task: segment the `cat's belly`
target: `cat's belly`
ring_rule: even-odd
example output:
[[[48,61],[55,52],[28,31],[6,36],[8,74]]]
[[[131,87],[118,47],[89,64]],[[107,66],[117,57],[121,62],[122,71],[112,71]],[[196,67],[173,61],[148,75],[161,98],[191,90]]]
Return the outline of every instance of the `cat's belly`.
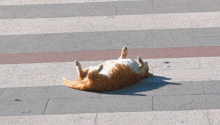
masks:
[[[132,59],[119,59],[115,60],[110,60],[103,63],[103,68],[100,72],[99,74],[102,74],[107,76],[110,77],[110,73],[111,71],[115,66],[115,64],[123,64],[128,66],[131,67],[132,71],[134,71],[136,73],[138,72],[138,68],[139,64],[136,60]],[[90,66],[87,74],[95,69],[97,70],[99,66],[92,66],[91,68]]]

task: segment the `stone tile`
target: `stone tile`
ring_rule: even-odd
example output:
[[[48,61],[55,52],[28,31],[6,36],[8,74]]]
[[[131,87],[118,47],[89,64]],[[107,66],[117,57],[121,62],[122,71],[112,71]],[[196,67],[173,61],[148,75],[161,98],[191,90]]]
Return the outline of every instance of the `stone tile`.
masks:
[[[194,81],[190,82],[175,82],[177,83],[167,82],[152,83],[149,85],[144,87],[148,88],[148,91],[138,92],[135,94],[152,95],[187,95],[200,94],[204,94],[203,89],[202,82],[199,82]]]
[[[1,84],[0,87],[6,88],[15,87],[24,87],[41,86],[51,86],[55,85],[55,80],[57,76],[57,74],[52,74],[48,73],[42,74],[44,73],[39,73],[37,74],[15,74],[12,76],[6,79],[7,81],[7,83]]]
[[[18,101],[0,101],[0,116],[8,116],[25,115],[42,115],[44,112],[46,105],[48,101],[49,100],[22,100]]]
[[[150,90],[148,89],[152,89],[148,87],[152,84],[153,84],[152,81],[153,77],[149,77],[149,78],[144,79],[137,83],[133,85],[120,89],[114,91],[106,92],[101,93],[101,97],[117,97],[132,96],[138,96],[138,95],[142,96],[146,96],[144,92]]]
[[[201,82],[203,83],[203,88],[205,93],[208,94],[212,94],[217,93],[215,94],[220,94],[220,81],[205,81]]]
[[[154,70],[158,71],[156,70],[167,70],[184,69],[195,69],[200,68],[199,65],[200,67],[199,63],[199,59],[195,58],[169,58],[165,59],[149,59],[145,60],[148,61],[149,68],[154,71]]]
[[[202,12],[206,11],[205,12],[215,11],[219,10],[219,2],[218,2],[215,0],[205,1],[207,0],[177,0],[179,1],[173,0],[154,0],[153,3],[155,11],[164,12]]]
[[[12,100],[16,99],[25,100],[31,100],[48,99],[65,99],[63,98],[76,99],[93,98],[100,98],[100,94],[99,93],[95,93],[83,91],[77,90],[72,89],[65,86],[49,86],[45,87],[26,87],[10,88],[6,88],[5,90],[0,97],[0,100]]]
[[[200,67],[206,69],[211,69],[209,68],[213,69],[217,69],[216,68],[220,69],[219,62],[220,62],[220,58],[218,57],[202,57],[198,58],[200,59]]]
[[[4,88],[0,88],[0,98],[4,90]]]
[[[4,83],[0,85],[1,88],[16,87],[20,87],[39,86],[51,86],[55,84],[55,80],[59,72],[58,71],[56,68],[59,64],[57,63],[34,63],[32,64],[17,64],[14,66],[12,65],[13,70],[14,70],[13,74],[3,74],[3,76],[0,74],[0,82]]]
[[[197,28],[193,29],[193,34],[196,38],[203,37],[212,37],[219,36],[220,32],[220,28],[218,27],[214,27],[212,28]]]
[[[107,113],[99,113],[97,114],[96,125],[115,125],[119,124],[128,125],[181,125],[179,124],[195,125],[199,124],[200,125],[205,125],[209,124],[209,122],[207,118],[207,111],[205,110],[192,110],[188,111],[158,111],[138,112],[127,112]],[[220,115],[215,115],[218,116]]]
[[[152,5],[152,1],[150,0],[146,0],[142,1],[128,1],[114,2],[114,6],[117,7],[117,11],[116,15],[127,15],[142,14],[152,13],[153,12]]]
[[[151,33],[151,37],[147,38],[146,41],[150,41],[152,43],[150,43],[152,48],[163,48],[180,47],[188,47],[189,44],[193,41],[194,41],[194,37],[192,33],[193,31],[193,30],[189,28],[190,29],[154,29]],[[163,20],[162,18],[159,20]]]
[[[216,109],[211,109],[213,110],[208,110],[209,115],[210,114],[209,118],[210,124],[216,125],[220,124],[220,118],[219,120],[220,116],[220,110]]]
[[[179,70],[175,69],[177,70],[153,70],[153,74],[158,77],[153,77],[153,82],[161,82],[161,78],[159,77],[163,77],[167,78],[162,81],[171,82],[188,81],[203,81],[216,80],[220,80],[220,76],[217,74],[220,74],[220,69],[183,69]]]
[[[199,110],[216,109],[220,109],[220,104],[219,106],[220,100],[220,94],[216,95],[212,95],[208,94],[210,95],[188,95],[170,96],[153,96],[153,110],[156,111],[166,111],[171,110],[169,111],[176,110]]]
[[[58,99],[50,100],[47,107],[45,111],[45,114],[72,114],[89,113],[96,113],[98,109],[100,106],[101,102],[100,98],[96,98],[92,99],[83,99],[79,100],[75,99]]]
[[[164,111],[181,110],[199,110],[206,109],[206,104],[204,100],[207,97],[203,95],[179,95],[177,96],[153,96],[153,111]]]
[[[51,115],[38,115],[20,116],[14,116],[0,117],[0,124],[3,125],[39,125],[94,125],[96,116],[96,113],[91,113],[89,114],[73,114]]]
[[[114,15],[116,10],[116,8],[110,4],[106,2],[98,2],[96,3],[80,3],[74,4],[76,3],[57,4],[44,4],[46,5],[40,4],[36,5],[20,6],[13,6],[15,7],[7,6],[3,6],[2,9],[4,13],[2,16],[2,18],[10,19],[23,18],[52,18],[63,17],[82,16],[99,16]],[[18,12],[15,14],[13,13]]]
[[[192,45],[194,46],[198,45],[199,42],[200,46],[219,46],[220,35],[219,37],[219,35],[217,36],[205,36],[197,37],[194,41]]]
[[[140,111],[150,111],[152,108],[152,101],[151,103],[152,98],[150,96],[142,97],[134,96],[130,96],[128,97],[106,98],[98,98],[82,99],[76,100],[78,99],[67,99],[51,100],[49,101],[45,114],[70,114],[87,113],[106,112],[122,112],[127,111],[131,112]]]
[[[206,105],[205,106],[206,109],[220,109],[220,104],[219,106],[220,102],[220,94],[216,94],[218,95],[205,95],[204,98],[205,96],[204,100]]]
[[[57,74],[57,70],[58,72],[57,67],[61,64],[59,63],[31,63],[27,64],[16,64],[16,66],[14,68],[15,71],[14,74]]]
[[[2,75],[6,76],[5,77],[9,75],[9,76],[13,74],[15,70],[14,69],[16,68],[16,64],[0,64],[0,75],[4,76]]]
[[[102,101],[100,106],[99,107],[97,112],[99,113],[102,112],[133,112],[148,111],[152,111],[152,97],[150,96],[127,96],[125,97],[107,98],[103,98],[101,99]]]

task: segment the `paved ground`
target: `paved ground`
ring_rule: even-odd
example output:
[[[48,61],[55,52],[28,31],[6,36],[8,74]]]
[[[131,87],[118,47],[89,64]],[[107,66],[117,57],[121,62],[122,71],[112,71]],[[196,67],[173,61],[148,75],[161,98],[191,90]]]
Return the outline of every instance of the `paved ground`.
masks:
[[[220,60],[220,3],[216,0],[189,0],[185,1],[179,0],[65,0],[61,1],[57,0],[40,0],[36,2],[35,0],[0,0],[0,26],[0,124],[6,125],[16,124],[20,125],[27,124],[89,124],[93,125],[136,124],[152,125],[165,124],[220,125],[220,68],[219,64]],[[149,63],[150,71],[155,76],[143,80],[135,85],[119,90],[111,92],[99,93],[86,92],[68,88],[62,85],[62,76],[75,81],[78,77],[73,60],[80,60],[83,67],[94,65],[98,65],[102,61],[119,57],[122,46],[128,46],[128,58],[134,58],[140,56]]]

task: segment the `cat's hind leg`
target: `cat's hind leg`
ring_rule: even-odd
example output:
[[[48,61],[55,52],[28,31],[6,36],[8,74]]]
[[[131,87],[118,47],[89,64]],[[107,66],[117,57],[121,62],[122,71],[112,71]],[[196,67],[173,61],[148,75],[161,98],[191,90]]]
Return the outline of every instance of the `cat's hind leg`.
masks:
[[[119,58],[120,59],[126,59],[127,55],[127,47],[126,46],[122,48],[121,55]]]
[[[100,66],[99,64],[99,68],[94,72],[95,75],[99,73],[103,68],[103,67],[102,63]]]

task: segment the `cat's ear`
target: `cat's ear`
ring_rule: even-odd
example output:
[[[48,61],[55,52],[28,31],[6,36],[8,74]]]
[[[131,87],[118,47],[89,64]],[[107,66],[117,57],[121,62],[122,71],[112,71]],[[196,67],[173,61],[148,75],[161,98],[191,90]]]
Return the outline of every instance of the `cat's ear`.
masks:
[[[94,71],[94,75],[98,74],[103,68],[103,65],[101,65],[103,64],[99,65],[99,67],[95,73]]]

